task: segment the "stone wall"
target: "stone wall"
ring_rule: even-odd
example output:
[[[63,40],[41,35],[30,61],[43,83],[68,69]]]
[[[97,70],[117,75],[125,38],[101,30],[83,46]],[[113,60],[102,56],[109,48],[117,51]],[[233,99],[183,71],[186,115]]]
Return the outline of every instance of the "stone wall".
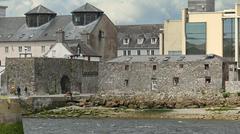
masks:
[[[233,93],[239,93],[240,91],[240,82],[238,81],[227,81],[225,82],[226,88],[226,92]]]
[[[93,62],[78,60],[62,59],[40,58],[11,58],[6,60],[6,72],[5,74],[7,86],[10,93],[14,93],[18,85],[22,90],[24,95],[24,89],[26,86],[28,90],[28,94],[33,95],[61,94],[66,93],[69,89],[73,92],[84,93],[95,93],[97,90],[98,66],[98,62]]]
[[[99,79],[99,91],[108,91],[116,93],[130,93],[134,94],[137,92],[151,92],[164,93],[172,95],[179,93],[185,94],[192,93],[200,93],[206,90],[214,90],[219,91],[224,88],[223,63],[221,60],[217,59],[216,60],[204,61],[206,60],[199,61],[177,62],[138,62],[133,63],[131,62],[113,62],[101,63],[99,69],[99,77],[102,79]],[[155,65],[156,66],[156,70],[153,69]],[[206,64],[209,67],[205,67]],[[178,81],[177,84],[174,82]]]

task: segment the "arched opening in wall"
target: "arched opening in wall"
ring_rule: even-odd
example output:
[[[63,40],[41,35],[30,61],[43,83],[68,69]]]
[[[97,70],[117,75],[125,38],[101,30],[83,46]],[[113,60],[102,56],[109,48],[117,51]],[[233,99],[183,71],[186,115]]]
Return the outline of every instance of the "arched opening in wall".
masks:
[[[61,92],[62,94],[66,94],[67,92],[71,91],[71,85],[70,80],[68,76],[64,75],[61,80],[60,82],[61,86]]]

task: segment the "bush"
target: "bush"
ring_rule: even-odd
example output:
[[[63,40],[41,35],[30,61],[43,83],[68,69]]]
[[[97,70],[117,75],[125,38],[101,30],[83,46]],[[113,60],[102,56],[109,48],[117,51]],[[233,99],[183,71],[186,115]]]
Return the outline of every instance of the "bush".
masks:
[[[237,95],[240,96],[240,92],[238,92]]]
[[[230,97],[230,93],[229,92],[225,92],[224,94],[223,92],[223,97],[226,98]]]
[[[20,123],[8,124],[0,124],[0,133],[3,134],[24,134],[23,129],[22,123],[18,122]]]

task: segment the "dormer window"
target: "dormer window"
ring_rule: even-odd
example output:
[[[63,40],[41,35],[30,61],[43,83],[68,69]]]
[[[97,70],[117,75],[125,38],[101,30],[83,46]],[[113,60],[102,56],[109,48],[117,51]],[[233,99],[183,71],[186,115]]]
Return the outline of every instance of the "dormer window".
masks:
[[[26,22],[28,27],[38,27],[42,25],[47,23],[54,18],[57,14],[52,11],[41,5],[39,5],[39,6],[26,13],[25,12],[26,18]]]
[[[155,38],[151,38],[151,44],[157,44],[158,39],[154,37]]]
[[[130,43],[130,39],[129,38],[125,38],[124,40],[123,38],[123,43],[124,45],[128,45]]]
[[[77,26],[83,26],[91,23],[99,18],[104,12],[99,9],[88,3],[86,3],[86,4],[73,11],[72,12],[72,20],[74,25]]]
[[[144,40],[144,38],[138,38],[137,40],[137,44],[140,44],[138,45],[143,44]]]

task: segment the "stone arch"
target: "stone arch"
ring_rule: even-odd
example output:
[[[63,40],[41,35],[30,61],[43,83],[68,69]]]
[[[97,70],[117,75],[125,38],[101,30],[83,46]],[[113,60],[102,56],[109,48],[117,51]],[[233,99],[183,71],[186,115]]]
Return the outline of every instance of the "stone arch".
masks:
[[[64,77],[62,77],[60,82],[61,86],[61,92],[62,94],[66,94],[67,92],[71,91],[71,82],[68,76],[64,75],[62,76]]]

